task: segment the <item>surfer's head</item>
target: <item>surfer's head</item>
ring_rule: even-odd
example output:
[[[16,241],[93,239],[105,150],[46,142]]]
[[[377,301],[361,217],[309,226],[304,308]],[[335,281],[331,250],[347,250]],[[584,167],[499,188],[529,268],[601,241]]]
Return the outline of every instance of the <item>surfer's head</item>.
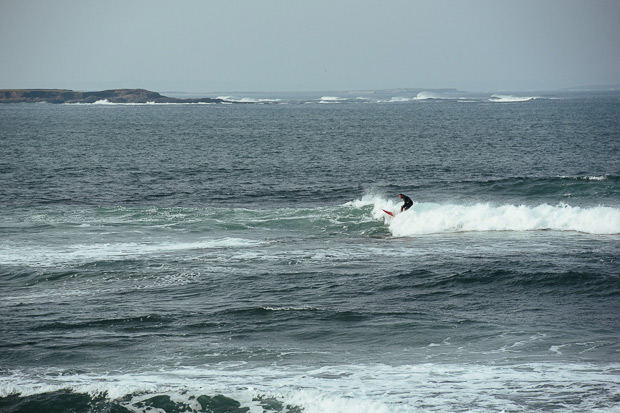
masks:
[[[399,198],[402,198],[404,196],[402,195],[404,194],[400,193],[398,194]]]

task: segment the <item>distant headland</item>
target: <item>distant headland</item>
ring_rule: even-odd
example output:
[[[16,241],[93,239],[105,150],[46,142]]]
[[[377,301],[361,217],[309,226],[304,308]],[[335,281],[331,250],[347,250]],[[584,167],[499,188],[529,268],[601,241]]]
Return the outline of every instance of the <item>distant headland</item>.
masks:
[[[168,97],[155,92],[143,89],[116,89],[100,91],[85,92],[61,89],[0,89],[0,103],[37,103],[41,102],[58,104],[69,103],[94,103],[100,101],[106,101],[110,103],[223,103],[230,103],[222,99],[216,98],[201,98],[185,99]]]

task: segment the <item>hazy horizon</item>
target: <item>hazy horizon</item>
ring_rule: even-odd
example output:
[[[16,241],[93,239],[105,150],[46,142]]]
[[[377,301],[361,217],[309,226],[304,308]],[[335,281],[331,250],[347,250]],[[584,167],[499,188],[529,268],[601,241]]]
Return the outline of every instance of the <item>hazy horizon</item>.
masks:
[[[404,89],[455,89],[472,92],[509,91],[549,91],[600,85],[620,85],[620,2],[607,0],[561,0],[512,2],[492,0],[461,1],[443,0],[432,2],[398,0],[386,3],[362,2],[349,0],[298,2],[280,0],[215,2],[191,0],[176,2],[137,0],[133,2],[77,0],[15,2],[0,0],[0,53],[3,57],[0,73],[0,88],[27,89],[35,88],[85,90],[140,88],[162,92],[211,93],[221,91],[270,92],[305,92]]]
[[[372,94],[394,92],[412,93],[417,92],[448,92],[452,91],[457,93],[480,95],[498,93],[555,93],[586,92],[590,91],[595,92],[608,92],[620,91],[620,84],[611,84],[607,85],[578,85],[578,86],[544,90],[510,89],[486,90],[465,90],[457,88],[435,88],[413,87],[400,87],[381,89],[358,89],[304,90],[208,90],[204,91],[198,90],[159,90],[128,86],[108,88],[90,89],[76,89],[52,87],[46,87],[42,88],[36,87],[18,88],[2,87],[0,90],[67,90],[79,92],[95,92],[107,90],[121,90],[144,89],[164,95],[169,94],[200,96],[210,94],[229,93],[255,95],[272,94],[290,95],[303,94],[339,93],[354,94]]]

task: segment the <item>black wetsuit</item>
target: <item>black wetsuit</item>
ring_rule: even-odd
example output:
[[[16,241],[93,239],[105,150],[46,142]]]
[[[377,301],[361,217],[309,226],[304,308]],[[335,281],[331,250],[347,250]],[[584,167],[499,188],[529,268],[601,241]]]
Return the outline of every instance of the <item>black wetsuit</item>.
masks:
[[[402,195],[402,198],[404,202],[403,206],[401,207],[401,211],[405,211],[409,209],[413,204],[413,202],[408,196],[404,195]]]

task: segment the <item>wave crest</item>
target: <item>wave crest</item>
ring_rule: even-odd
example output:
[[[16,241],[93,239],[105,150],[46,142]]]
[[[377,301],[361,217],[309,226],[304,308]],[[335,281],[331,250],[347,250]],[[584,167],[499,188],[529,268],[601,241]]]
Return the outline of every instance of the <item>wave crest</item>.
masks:
[[[502,95],[497,95],[493,94],[489,100],[489,101],[494,102],[505,103],[524,102],[533,100],[537,99],[537,97],[531,96],[524,96]]]
[[[399,206],[385,202],[375,202],[373,217],[386,220],[390,231],[395,236],[409,236],[438,233],[505,231],[535,231],[539,230],[572,231],[591,234],[612,235],[620,234],[620,209],[602,206],[586,208],[569,206],[565,204],[554,206],[544,204],[533,207],[524,205],[506,205],[496,206],[486,203],[480,203],[473,205],[462,205],[427,203],[414,204],[411,209],[392,218],[384,214],[382,208],[398,212]]]

